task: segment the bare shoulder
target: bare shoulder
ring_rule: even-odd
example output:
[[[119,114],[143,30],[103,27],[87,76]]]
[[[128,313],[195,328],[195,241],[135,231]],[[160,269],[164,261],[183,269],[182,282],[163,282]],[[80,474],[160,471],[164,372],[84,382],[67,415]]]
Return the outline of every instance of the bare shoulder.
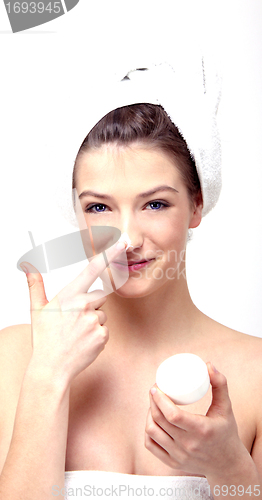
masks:
[[[225,344],[231,351],[232,357],[234,356],[234,350],[237,356],[245,356],[246,362],[250,361],[250,362],[254,361],[254,357],[261,360],[262,350],[262,338],[245,333],[240,332],[236,330],[232,329],[218,323],[217,323],[219,331],[221,338]]]
[[[243,333],[225,326],[209,318],[207,320],[207,325],[212,328],[212,344],[213,352],[217,354],[218,359],[226,372],[233,372],[242,378],[245,377],[249,380],[253,380],[254,384],[259,383],[261,387],[262,379],[262,338]]]
[[[21,324],[19,325],[12,325],[0,330],[0,371],[2,372],[3,368],[7,365],[16,365],[17,369],[22,368],[27,365],[30,358],[32,352],[31,337],[31,324]]]
[[[31,330],[31,325],[29,324],[15,324],[17,325],[12,325],[4,328],[0,330],[0,340],[1,344],[6,343],[13,342],[13,340],[21,338],[25,339],[26,335],[28,337],[30,342]]]

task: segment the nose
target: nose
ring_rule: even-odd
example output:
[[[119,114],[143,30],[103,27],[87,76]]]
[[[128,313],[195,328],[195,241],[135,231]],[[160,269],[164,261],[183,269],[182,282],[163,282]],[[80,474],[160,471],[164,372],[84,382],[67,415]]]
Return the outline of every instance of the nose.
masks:
[[[137,236],[130,237],[128,233],[126,231],[121,234],[121,241],[123,240],[127,242],[128,244],[126,248],[126,251],[130,249],[130,251],[131,251],[136,248],[140,248],[141,247],[143,243],[142,239]]]
[[[134,248],[138,248],[142,246],[142,244],[136,245],[133,244],[132,241],[127,232],[125,232],[121,234],[120,241],[124,241],[128,243],[127,244],[126,250],[130,249],[133,250]]]
[[[127,243],[126,250],[134,246],[131,244],[131,240],[127,233],[128,232],[124,232],[121,234],[121,238],[120,236],[119,241],[125,241],[123,242]]]
[[[136,249],[143,246],[144,237],[143,226],[141,227],[139,221],[135,215],[128,209],[124,209],[118,221],[117,227],[121,230],[121,240],[123,237],[128,244],[126,250],[130,253]]]

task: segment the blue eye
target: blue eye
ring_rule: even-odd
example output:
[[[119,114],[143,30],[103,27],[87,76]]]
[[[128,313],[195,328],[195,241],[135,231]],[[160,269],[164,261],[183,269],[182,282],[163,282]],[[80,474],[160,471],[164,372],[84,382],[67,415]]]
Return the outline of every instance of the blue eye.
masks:
[[[101,207],[106,207],[106,205],[105,204],[97,203],[99,204],[94,204],[90,206],[87,206],[85,210],[86,213],[92,213],[96,214],[105,212],[105,210],[101,210],[100,211]],[[153,209],[154,211],[158,211],[169,206],[169,204],[161,202],[162,201],[155,201],[148,203],[147,207],[148,206],[155,205],[161,205],[161,207],[160,208],[154,207]],[[98,210],[92,210],[96,207],[100,207],[100,209]]]
[[[85,212],[100,213],[102,212],[99,211],[92,211],[93,208],[98,207],[104,207],[107,205],[101,204],[94,204],[91,206],[86,208],[85,211]],[[103,209],[102,213],[104,211]]]
[[[161,209],[162,207],[166,207],[169,205],[162,203],[164,202],[156,201],[152,201],[154,202],[150,202],[149,205],[155,205],[153,204],[161,205],[162,205]],[[155,206],[154,209],[156,208]]]

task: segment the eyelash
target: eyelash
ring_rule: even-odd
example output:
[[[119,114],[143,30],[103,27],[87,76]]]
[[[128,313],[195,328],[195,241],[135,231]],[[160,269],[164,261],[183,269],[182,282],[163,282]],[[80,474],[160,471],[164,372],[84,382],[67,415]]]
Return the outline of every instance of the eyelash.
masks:
[[[102,206],[106,207],[106,205],[101,203],[96,203],[86,207],[85,210],[86,213],[93,213],[95,214],[104,213],[104,211],[98,212],[91,212],[92,208],[93,208],[99,205]],[[158,200],[154,200],[154,201],[148,203],[148,205],[155,203],[157,203],[162,205],[164,206],[160,209],[154,209],[151,211],[159,211],[164,209],[170,206],[169,204],[163,202]]]

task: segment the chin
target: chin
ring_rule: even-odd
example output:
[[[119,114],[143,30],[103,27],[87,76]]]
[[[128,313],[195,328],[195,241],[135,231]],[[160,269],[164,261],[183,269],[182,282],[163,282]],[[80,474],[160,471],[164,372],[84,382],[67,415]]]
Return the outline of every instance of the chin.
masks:
[[[128,281],[121,287],[114,292],[116,294],[120,297],[127,298],[140,298],[148,296],[155,292],[159,291],[163,287],[164,283],[161,283],[161,280],[154,280],[153,278],[145,280],[144,278],[133,280],[129,277]]]

